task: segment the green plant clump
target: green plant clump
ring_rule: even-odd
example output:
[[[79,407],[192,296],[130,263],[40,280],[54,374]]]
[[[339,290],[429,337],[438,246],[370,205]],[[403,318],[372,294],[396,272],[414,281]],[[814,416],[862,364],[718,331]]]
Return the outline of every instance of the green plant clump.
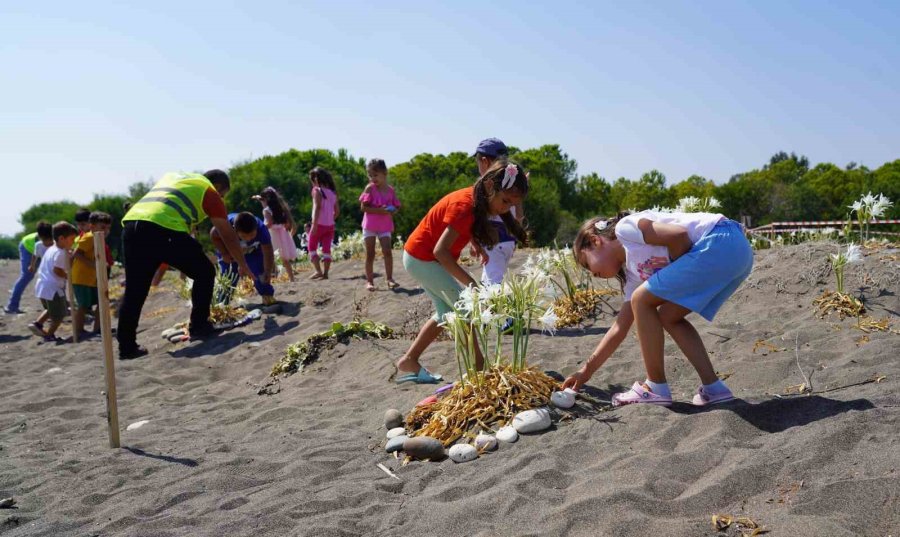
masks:
[[[274,366],[271,372],[273,377],[283,374],[289,375],[302,370],[306,366],[316,361],[319,357],[322,351],[332,349],[339,343],[348,344],[351,338],[364,339],[364,338],[391,339],[395,337],[393,330],[386,325],[369,320],[355,321],[345,324],[338,322],[333,323],[331,329],[308,337],[305,341],[292,344],[287,347],[284,355]]]

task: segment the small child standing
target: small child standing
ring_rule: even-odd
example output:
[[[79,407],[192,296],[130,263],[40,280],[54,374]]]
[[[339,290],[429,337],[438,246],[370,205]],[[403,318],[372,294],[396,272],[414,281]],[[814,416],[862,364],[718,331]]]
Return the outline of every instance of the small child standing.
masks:
[[[645,382],[635,382],[628,392],[614,394],[612,399],[614,406],[641,403],[671,406],[672,400],[664,369],[663,330],[668,332],[698,373],[702,383],[693,399],[693,404],[699,406],[725,402],[734,398],[730,390],[716,375],[702,340],[694,327],[685,317],[695,311],[710,322],[721,306],[750,274],[753,262],[753,252],[740,224],[719,214],[699,213],[665,213],[645,211],[610,219],[594,218],[583,224],[574,242],[574,255],[577,262],[597,277],[606,278],[617,277],[624,288],[624,303],[614,324],[605,335],[585,365],[565,381],[563,386],[579,389],[612,354],[625,338],[633,321],[637,326],[637,333],[647,375]]]
[[[375,243],[378,239],[384,259],[385,273],[387,285],[390,289],[398,288],[398,284],[393,279],[393,260],[391,246],[391,235],[394,229],[393,215],[400,207],[400,202],[393,188],[387,184],[387,167],[385,161],[381,159],[371,159],[367,165],[367,174],[370,181],[359,198],[361,208],[364,213],[362,224],[363,234],[366,250],[365,273],[367,290],[375,291],[374,277]]]
[[[71,224],[67,222],[59,222],[52,227],[54,244],[47,249],[42,258],[38,272],[35,294],[40,300],[51,320],[46,330],[36,322],[29,325],[29,329],[35,334],[43,338],[45,342],[62,342],[55,334],[67,312],[66,289],[68,275],[67,271],[69,264],[68,253],[79,231]]]
[[[274,261],[274,256],[271,236],[264,222],[253,214],[246,212],[229,214],[227,218],[238,236],[245,260],[252,273],[255,288],[262,298],[265,305],[271,305],[275,303],[274,294],[274,288],[271,284],[271,278]],[[210,237],[215,247],[221,273],[229,275],[232,285],[232,291],[215,298],[219,303],[229,303],[234,288],[237,284],[240,276],[238,263],[229,255],[224,242],[217,229],[213,228],[210,233]]]
[[[431,373],[419,363],[420,356],[441,333],[445,315],[453,311],[453,305],[458,299],[463,286],[477,285],[474,279],[458,262],[461,251],[472,240],[488,247],[495,245],[498,239],[497,229],[490,223],[490,216],[501,215],[510,232],[524,244],[527,240],[525,231],[509,213],[510,207],[523,201],[529,191],[524,171],[517,165],[495,162],[474,185],[447,194],[431,208],[409,237],[404,246],[403,263],[406,270],[420,285],[432,301],[436,312],[423,326],[411,346],[395,365],[397,369],[396,384],[411,382],[419,384],[438,383],[443,377]],[[484,362],[476,342],[476,367],[480,369]]]
[[[18,246],[20,258],[20,274],[12,289],[8,303],[4,308],[4,312],[10,314],[22,313],[20,306],[21,297],[34,276],[46,249],[53,244],[52,227],[48,222],[40,221],[36,227],[36,231],[24,236]]]
[[[309,172],[310,181],[312,185],[311,195],[313,200],[312,219],[308,248],[310,259],[315,269],[315,273],[309,279],[327,279],[331,263],[331,251],[335,229],[335,222],[339,215],[339,206],[335,183],[330,173],[323,168],[317,166]],[[321,266],[318,252],[320,244],[322,249]]]
[[[262,204],[265,224],[270,233],[273,249],[279,253],[283,265],[291,282],[294,282],[293,262],[297,257],[297,249],[293,239],[293,234],[296,228],[289,207],[277,190],[272,187],[266,187],[259,195],[253,197]]]
[[[81,339],[100,332],[99,321],[99,315],[94,314],[93,334],[86,333],[84,329],[85,319],[88,313],[92,312],[98,304],[98,296],[96,266],[94,259],[94,232],[104,231],[104,223],[109,217],[104,212],[92,212],[89,218],[90,229],[77,238],[74,243],[75,247],[72,258],[71,276],[74,298],[77,305],[73,317],[73,333],[78,334]]]

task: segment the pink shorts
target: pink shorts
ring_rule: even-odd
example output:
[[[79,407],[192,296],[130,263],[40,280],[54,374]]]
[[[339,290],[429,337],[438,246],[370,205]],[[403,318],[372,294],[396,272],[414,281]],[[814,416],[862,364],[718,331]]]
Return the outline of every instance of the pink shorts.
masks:
[[[308,239],[308,249],[311,259],[318,256],[318,250],[320,243],[322,250],[322,259],[331,259],[331,249],[333,241],[335,229],[334,225],[330,226],[317,225],[315,234],[311,233]]]

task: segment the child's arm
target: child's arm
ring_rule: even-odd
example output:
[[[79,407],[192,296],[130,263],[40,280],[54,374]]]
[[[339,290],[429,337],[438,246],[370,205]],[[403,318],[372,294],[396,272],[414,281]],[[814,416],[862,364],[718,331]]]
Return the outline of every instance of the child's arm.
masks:
[[[318,226],[318,220],[321,209],[322,198],[322,194],[320,189],[315,189],[313,199],[313,209],[311,226],[310,230],[310,234],[314,234],[317,230]]]
[[[41,258],[33,255],[29,265],[28,270],[30,273],[34,273],[39,265]]]
[[[212,228],[210,232],[210,238],[212,242],[214,247],[220,254],[224,263],[229,264],[233,262],[233,259],[229,253],[221,236],[216,228]]]
[[[273,214],[271,210],[267,210],[268,206],[264,202],[260,201],[262,202],[264,208],[263,213],[265,226],[270,229],[274,224]]]
[[[444,269],[448,271],[451,275],[465,286],[473,285],[477,286],[477,282],[458,264],[457,259],[453,257],[450,250],[454,242],[459,236],[458,232],[451,227],[447,227],[442,234],[434,248],[433,253],[436,259]]]
[[[336,192],[335,194],[334,209],[334,217],[335,221],[337,220],[340,214],[339,198]]]
[[[264,269],[262,274],[259,279],[266,284],[270,284],[274,263],[274,251],[271,244],[261,244],[260,247],[263,254],[263,265]]]
[[[68,273],[63,269],[59,267],[54,267],[53,270],[54,274],[59,277],[64,279],[68,277]]]
[[[578,391],[606,361],[613,353],[627,336],[634,319],[630,301],[623,304],[614,324],[604,336],[588,360],[581,368],[566,379],[563,384],[563,388],[571,388]]]
[[[640,219],[638,223],[638,228],[641,232],[646,244],[664,246],[668,249],[670,257],[673,261],[689,251],[693,245],[686,228],[678,225],[656,222],[646,219]]]

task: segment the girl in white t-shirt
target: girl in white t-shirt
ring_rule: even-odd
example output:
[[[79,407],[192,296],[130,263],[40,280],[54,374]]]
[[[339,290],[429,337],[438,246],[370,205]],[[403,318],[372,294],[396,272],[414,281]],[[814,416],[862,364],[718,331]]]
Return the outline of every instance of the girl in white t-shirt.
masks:
[[[728,401],[734,398],[727,386],[717,378],[701,338],[686,316],[693,310],[709,321],[751,272],[753,257],[752,250],[739,224],[719,214],[701,213],[666,213],[646,211],[630,215],[623,214],[615,218],[594,218],[584,223],[575,240],[574,252],[577,262],[598,277],[619,279],[625,296],[623,306],[615,322],[585,365],[565,381],[564,386],[579,389],[619,346],[635,321],[647,375],[645,382],[635,382],[631,389],[613,396],[613,405],[645,403],[669,406],[672,400],[665,374],[663,348],[663,329],[669,333],[699,374],[702,384],[693,399],[694,404],[700,406]]]

